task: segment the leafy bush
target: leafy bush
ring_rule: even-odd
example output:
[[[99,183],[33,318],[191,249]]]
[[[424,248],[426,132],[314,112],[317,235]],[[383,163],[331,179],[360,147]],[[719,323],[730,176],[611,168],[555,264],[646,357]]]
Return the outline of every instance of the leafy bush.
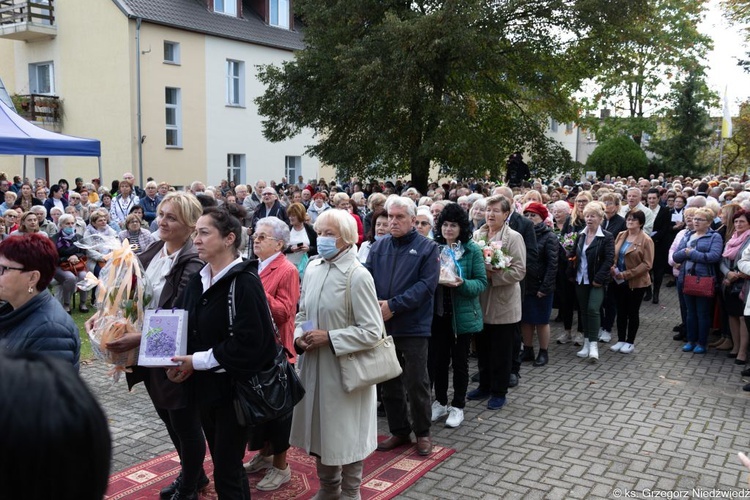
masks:
[[[622,176],[632,176],[636,178],[648,175],[648,159],[644,151],[628,136],[619,136],[603,142],[595,149],[589,157],[586,164],[587,170],[595,170],[600,179],[606,174]]]

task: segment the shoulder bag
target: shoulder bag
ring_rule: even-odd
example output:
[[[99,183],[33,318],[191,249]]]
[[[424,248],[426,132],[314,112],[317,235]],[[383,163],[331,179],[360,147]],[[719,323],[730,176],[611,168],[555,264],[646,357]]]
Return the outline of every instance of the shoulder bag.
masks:
[[[402,369],[397,356],[394,342],[392,336],[386,336],[383,330],[380,341],[371,348],[338,356],[340,367],[343,390],[348,393],[390,380],[401,375]],[[351,276],[358,266],[354,263],[347,274],[347,280],[345,294],[345,306],[352,323],[354,323],[354,314],[351,302]]]
[[[294,368],[288,361],[287,350],[283,345],[278,331],[269,308],[268,315],[274,330],[277,351],[272,367],[259,372],[248,379],[233,378],[233,402],[237,420],[240,426],[257,426],[289,414],[297,403],[304,397],[305,390]],[[235,277],[230,286],[229,299],[229,334],[233,336],[233,323],[236,312],[234,308]]]
[[[715,287],[716,285],[715,276],[697,276],[694,272],[695,263],[690,270],[685,273],[683,284],[683,293],[687,295],[699,297],[705,297],[709,298],[715,296]]]

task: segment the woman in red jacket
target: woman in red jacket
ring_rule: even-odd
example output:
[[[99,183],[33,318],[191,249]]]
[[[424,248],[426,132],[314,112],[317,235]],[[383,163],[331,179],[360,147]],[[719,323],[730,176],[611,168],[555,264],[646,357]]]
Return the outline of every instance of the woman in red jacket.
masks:
[[[275,217],[268,217],[258,220],[253,237],[253,251],[259,260],[258,273],[264,288],[273,319],[278,329],[284,346],[287,350],[291,363],[296,363],[293,334],[295,325],[295,317],[300,296],[300,286],[298,269],[285,256],[284,251],[289,246],[290,230],[285,222]],[[261,491],[274,491],[291,479],[291,470],[286,461],[286,454],[289,444],[292,414],[287,415],[260,427],[253,428],[249,440],[249,450],[261,450],[245,467],[246,471],[252,473],[268,469],[264,477],[256,486]]]

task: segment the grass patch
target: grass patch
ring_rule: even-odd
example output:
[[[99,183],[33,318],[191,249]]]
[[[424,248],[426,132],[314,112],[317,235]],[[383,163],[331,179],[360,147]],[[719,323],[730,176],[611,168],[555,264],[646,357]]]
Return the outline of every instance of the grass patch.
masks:
[[[72,318],[78,327],[79,329],[79,335],[81,342],[80,360],[84,361],[92,359],[93,357],[90,340],[85,330],[84,324],[96,311],[92,306],[89,312],[85,313],[79,312],[77,308],[73,311]]]

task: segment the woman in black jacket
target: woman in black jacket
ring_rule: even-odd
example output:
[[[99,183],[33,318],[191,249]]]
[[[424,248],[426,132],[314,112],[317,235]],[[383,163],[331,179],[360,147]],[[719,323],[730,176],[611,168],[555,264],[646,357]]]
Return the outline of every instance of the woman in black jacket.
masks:
[[[169,379],[178,383],[191,380],[192,403],[197,407],[215,467],[214,480],[219,499],[241,500],[250,498],[249,482],[242,463],[247,439],[246,430],[238,424],[233,406],[232,378],[248,378],[272,365],[277,352],[266,296],[254,261],[243,261],[239,254],[242,227],[240,222],[223,207],[207,209],[197,222],[194,242],[200,258],[208,264],[198,273],[194,274],[176,305],[188,311],[188,355],[174,357],[181,365],[168,370]]]
[[[559,241],[557,237],[545,223],[548,216],[547,208],[541,203],[532,202],[526,205],[523,212],[526,217],[534,223],[538,252],[537,275],[527,281],[523,305],[521,327],[523,338],[523,361],[533,361],[533,366],[545,366],[548,362],[548,348],[550,333],[550,328],[549,324],[557,274]],[[534,360],[533,341],[533,335],[535,328],[539,339],[539,355]]]
[[[605,287],[609,280],[614,258],[614,240],[612,234],[602,230],[600,226],[604,218],[604,210],[600,202],[592,202],[587,205],[583,212],[586,227],[579,234],[576,244],[576,256],[574,281],[584,329],[585,338],[583,348],[577,353],[578,357],[586,358],[595,363],[598,359],[598,336],[600,325],[600,310],[604,296]]]

